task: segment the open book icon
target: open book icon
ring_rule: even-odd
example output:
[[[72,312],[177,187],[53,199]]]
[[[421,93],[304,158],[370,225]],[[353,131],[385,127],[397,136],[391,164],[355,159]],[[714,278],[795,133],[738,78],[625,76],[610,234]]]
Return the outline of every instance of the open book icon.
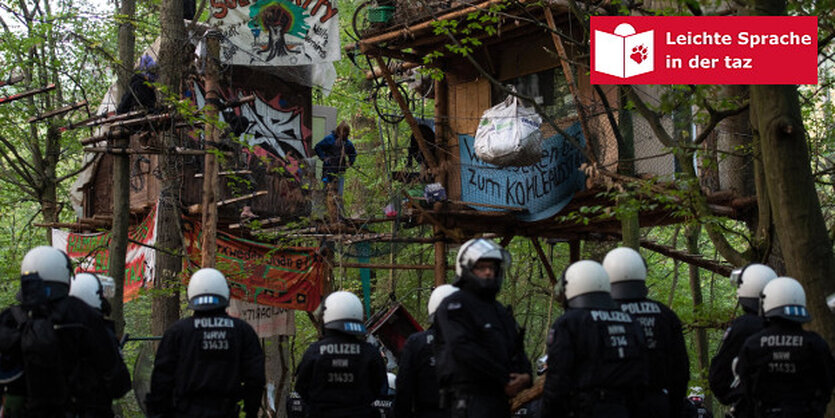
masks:
[[[595,71],[622,78],[626,78],[654,71],[654,30],[647,31],[635,34],[635,29],[627,23],[622,23],[616,27],[614,33],[609,33],[595,30],[594,54],[595,58]]]

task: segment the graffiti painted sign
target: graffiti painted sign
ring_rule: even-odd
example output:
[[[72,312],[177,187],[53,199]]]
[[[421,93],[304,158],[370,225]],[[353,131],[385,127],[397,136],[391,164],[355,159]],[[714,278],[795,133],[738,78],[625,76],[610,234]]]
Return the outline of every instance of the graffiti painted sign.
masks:
[[[267,244],[241,239],[218,231],[217,240],[217,259],[216,268],[225,274],[229,283],[232,298],[267,306],[287,309],[313,311],[317,308],[321,299],[323,276],[323,261],[315,248],[302,248],[296,247],[280,248]],[[192,265],[200,265],[201,257],[200,239],[201,235],[200,223],[184,221],[184,237],[189,260]]]
[[[339,17],[336,0],[211,0],[211,12],[210,23],[218,28],[223,35],[221,56],[224,62],[229,64],[255,66],[288,66],[307,65],[340,60]]]
[[[579,168],[584,159],[581,151],[562,136],[558,134],[543,141],[542,158],[538,163],[523,167],[498,167],[481,161],[475,154],[473,146],[474,138],[468,135],[459,135],[460,147],[462,200],[468,202],[518,207],[528,210],[518,216],[521,221],[536,221],[545,219],[556,214],[569,203],[575,192],[583,190],[586,176]],[[579,124],[575,124],[565,131],[579,140],[581,146],[586,146]],[[483,207],[472,206],[480,210],[491,210]]]
[[[156,209],[154,207],[141,223],[129,231],[129,239],[126,256],[124,290],[123,301],[129,301],[135,298],[141,288],[148,286],[153,282],[155,259],[155,252],[152,247],[155,243],[156,235]],[[56,229],[52,229],[53,246],[67,253],[77,266],[76,272],[85,271],[108,275],[109,265],[109,254],[110,232],[90,234],[82,234]]]

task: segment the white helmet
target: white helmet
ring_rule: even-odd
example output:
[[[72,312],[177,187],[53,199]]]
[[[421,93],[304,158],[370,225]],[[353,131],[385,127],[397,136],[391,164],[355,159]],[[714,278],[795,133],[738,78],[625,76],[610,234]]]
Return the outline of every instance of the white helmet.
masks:
[[[761,300],[762,314],[766,317],[779,317],[798,322],[809,322],[811,318],[806,308],[806,299],[805,292],[801,284],[795,279],[788,277],[778,277],[768,282],[762,292]]]
[[[325,300],[324,305],[323,321],[325,329],[331,329],[354,335],[364,335],[366,331],[363,321],[363,307],[359,298],[351,292],[343,291],[332,292]]]
[[[209,310],[228,307],[230,291],[225,276],[218,270],[211,268],[203,268],[194,273],[191,277],[188,286],[187,295],[189,302],[189,308],[199,311]]]
[[[759,305],[759,299],[761,294],[767,283],[778,276],[769,266],[756,263],[748,265],[741,269],[736,269],[731,273],[730,278],[733,285],[738,286],[737,295],[741,305],[748,311],[753,313],[758,311]]]
[[[448,296],[458,291],[459,289],[452,285],[448,284],[444,284],[435,288],[432,292],[429,299],[427,306],[428,314],[431,321],[438,307],[443,300]]]
[[[611,290],[610,282],[606,271],[600,263],[590,260],[581,260],[570,265],[563,274],[564,289],[565,297],[569,307],[576,308],[584,308],[588,307],[603,308],[609,308],[614,307],[610,294]]]
[[[102,310],[104,295],[102,284],[96,274],[87,272],[82,272],[75,275],[71,282],[69,294],[81,300],[91,307],[98,310]]]
[[[504,279],[505,273],[510,269],[511,261],[510,254],[500,246],[491,240],[480,238],[474,238],[464,243],[457,254],[455,267],[457,278],[454,284],[460,288],[463,283],[476,283],[479,288],[484,289],[494,294],[498,292]],[[483,280],[476,277],[472,274],[472,269],[478,260],[496,260],[498,264],[495,280]]]
[[[618,300],[644,299],[647,295],[647,290],[645,282],[647,275],[647,267],[644,259],[638,252],[631,248],[627,247],[619,247],[608,252],[604,259],[602,264],[608,275],[612,285],[611,290],[612,298]]]
[[[51,282],[65,284],[69,286],[72,273],[72,265],[68,256],[62,250],[47,246],[39,246],[29,251],[25,256],[21,264],[21,275],[36,274],[45,282]]]

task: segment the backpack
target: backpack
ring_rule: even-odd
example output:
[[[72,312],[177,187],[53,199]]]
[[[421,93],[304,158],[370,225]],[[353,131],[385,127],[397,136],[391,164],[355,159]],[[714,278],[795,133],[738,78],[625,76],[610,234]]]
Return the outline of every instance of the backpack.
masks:
[[[55,314],[44,304],[33,306],[12,306],[11,311],[19,327],[20,333],[20,347],[22,356],[24,376],[26,380],[27,398],[27,404],[59,406],[68,404],[70,391],[61,348],[61,342],[56,331],[66,326],[54,324],[54,318]]]

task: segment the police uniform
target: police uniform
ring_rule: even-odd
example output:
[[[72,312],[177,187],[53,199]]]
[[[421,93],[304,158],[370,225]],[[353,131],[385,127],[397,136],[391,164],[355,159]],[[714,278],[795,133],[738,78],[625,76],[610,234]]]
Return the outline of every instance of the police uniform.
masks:
[[[265,383],[264,356],[258,337],[250,325],[240,319],[231,317],[221,308],[207,311],[196,311],[193,317],[181,319],[166,331],[157,351],[151,382],[151,392],[147,395],[146,402],[149,416],[171,415],[197,417],[238,417],[237,403],[243,398],[245,416],[254,418],[259,410],[262,391]]]
[[[524,351],[522,331],[507,308],[494,299],[495,293],[491,295],[472,289],[472,282],[459,282],[460,291],[446,297],[436,312],[438,372],[441,388],[452,401],[449,405],[453,416],[490,417],[507,418],[510,414],[508,398],[504,391],[511,373],[532,374],[531,365]]]
[[[737,356],[746,340],[764,328],[764,318],[752,313],[746,313],[734,320],[726,330],[717,352],[711,361],[708,378],[711,390],[719,402],[725,405],[734,405],[735,417],[740,418],[750,416],[750,407],[743,402],[743,387],[739,384],[735,387],[731,387],[734,380],[732,365],[733,361]]]
[[[395,416],[399,418],[442,418],[449,417],[449,409],[442,409],[440,403],[440,391],[437,377],[436,364],[433,347],[436,330],[434,326],[427,330],[412,334],[405,343],[400,355],[396,384],[397,390],[395,400]]]
[[[745,397],[754,410],[755,416],[764,418],[775,417],[788,418],[823,417],[835,383],[835,363],[827,343],[816,333],[803,330],[801,324],[780,318],[773,318],[768,320],[766,328],[748,338],[739,353],[738,370],[744,390]]]
[[[305,403],[311,417],[331,418],[340,417],[378,417],[380,413],[371,405],[381,392],[387,388],[386,368],[378,349],[366,342],[359,340],[357,336],[349,335],[333,329],[325,329],[323,338],[310,346],[305,352],[299,365],[295,388]],[[345,326],[362,326],[358,324],[346,323]]]
[[[548,366],[543,396],[543,417],[590,417],[599,418],[642,417],[640,406],[648,380],[648,361],[646,344],[638,323],[627,313],[617,309],[612,302],[611,308],[569,308],[554,324],[548,337]]]
[[[55,332],[60,342],[61,357],[55,360],[56,368],[51,370],[27,370],[21,378],[9,385],[9,395],[25,397],[25,416],[57,416],[68,412],[90,417],[113,417],[110,407],[112,399],[124,396],[131,388],[130,375],[106,328],[103,317],[76,297],[62,296],[48,302],[47,309],[56,327]],[[10,308],[0,313],[0,352],[9,353],[12,358],[22,359],[20,348],[20,333],[17,329],[17,322]],[[37,389],[44,387],[58,388],[62,386],[69,390],[63,393]],[[63,378],[65,383],[58,385],[57,381]]]
[[[616,300],[622,311],[630,314],[641,326],[649,354],[649,381],[646,406],[653,417],[679,417],[687,391],[689,379],[689,361],[680,321],[676,314],[666,306],[653,300],[645,298],[637,300]]]
[[[306,409],[302,400],[300,396],[297,392],[293,391],[289,394],[286,400],[286,412],[288,418],[306,418]]]

